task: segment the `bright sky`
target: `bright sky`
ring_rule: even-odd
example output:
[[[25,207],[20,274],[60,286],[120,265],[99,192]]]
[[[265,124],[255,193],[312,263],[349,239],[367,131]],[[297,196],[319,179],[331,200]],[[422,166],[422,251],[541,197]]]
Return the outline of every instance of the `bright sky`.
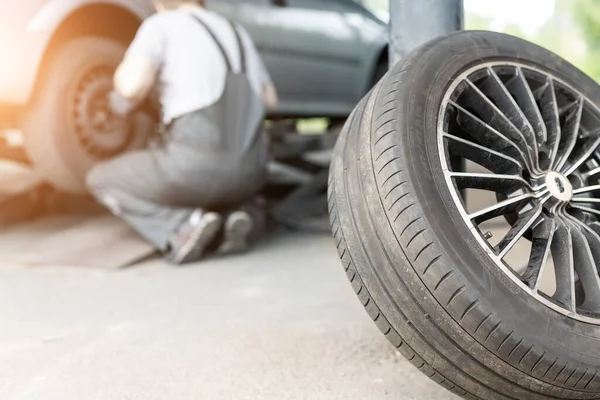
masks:
[[[506,25],[513,24],[518,24],[525,33],[534,33],[538,29],[552,16],[555,4],[555,0],[464,0],[465,9],[472,13],[491,18],[493,23],[490,28],[493,30],[502,30]]]

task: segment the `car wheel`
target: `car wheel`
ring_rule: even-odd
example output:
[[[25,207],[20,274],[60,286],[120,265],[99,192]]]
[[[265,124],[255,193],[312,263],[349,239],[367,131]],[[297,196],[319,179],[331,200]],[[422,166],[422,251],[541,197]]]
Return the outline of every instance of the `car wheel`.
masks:
[[[332,228],[343,265],[357,295],[373,320],[393,345],[427,376],[452,392],[469,399],[595,399],[600,397],[600,222],[600,86],[563,59],[535,45],[510,36],[486,32],[463,32],[433,40],[413,52],[384,77],[353,112],[336,147],[330,173],[329,200]],[[471,193],[491,194],[483,208],[465,198]],[[469,162],[467,171],[456,168],[458,158]]]
[[[85,192],[85,175],[95,163],[115,156],[127,150],[140,147],[145,143],[153,128],[153,118],[138,115],[128,123],[113,116],[108,107],[108,93],[113,89],[112,77],[125,52],[125,46],[113,40],[97,37],[82,37],[67,42],[57,53],[43,77],[25,116],[23,128],[27,153],[34,167],[57,189],[75,193]]]

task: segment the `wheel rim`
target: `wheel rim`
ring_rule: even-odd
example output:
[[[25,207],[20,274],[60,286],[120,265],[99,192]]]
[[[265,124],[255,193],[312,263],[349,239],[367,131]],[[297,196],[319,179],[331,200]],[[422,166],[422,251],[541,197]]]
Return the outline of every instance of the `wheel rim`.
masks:
[[[108,96],[113,87],[112,78],[114,69],[107,67],[98,67],[87,72],[79,82],[71,105],[72,113],[72,123],[78,142],[87,154],[98,159],[106,159],[122,153],[129,147],[134,138],[134,132],[123,119],[114,115],[109,108]]]
[[[530,295],[547,306],[571,318],[600,325],[600,281],[598,270],[600,261],[600,111],[578,91],[555,76],[538,68],[512,62],[492,62],[478,65],[461,74],[449,87],[443,99],[438,122],[438,147],[445,178],[454,202],[468,228],[499,269]],[[481,204],[482,193],[487,193],[485,204]],[[467,170],[461,167],[466,160]]]

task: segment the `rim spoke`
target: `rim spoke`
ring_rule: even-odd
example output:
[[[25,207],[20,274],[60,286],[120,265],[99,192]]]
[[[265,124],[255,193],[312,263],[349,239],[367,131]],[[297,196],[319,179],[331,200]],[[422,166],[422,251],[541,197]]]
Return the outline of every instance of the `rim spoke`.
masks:
[[[464,131],[497,152],[503,153],[522,161],[523,165],[527,165],[529,169],[533,169],[531,162],[527,156],[515,142],[464,108],[450,100],[449,104],[458,112],[458,118],[459,124]]]
[[[600,185],[594,185],[590,186],[587,186],[574,190],[573,193],[575,195],[579,194],[592,192],[596,191],[600,191]]]
[[[494,218],[519,211],[535,197],[531,194],[524,194],[518,196],[512,197],[472,214],[468,217],[477,225]]]
[[[597,210],[593,208],[587,207],[581,205],[575,204],[571,204],[571,207],[588,213],[600,216],[600,210]]]
[[[563,169],[566,176],[570,175],[593,154],[596,150],[600,144],[600,137],[593,138],[595,139],[590,139],[583,145],[581,150],[577,152],[574,156],[574,160],[571,162],[567,162],[566,166]]]
[[[572,238],[569,227],[561,226],[556,230],[551,247],[551,252],[554,260],[554,264],[556,284],[556,291],[553,298],[565,306],[570,312],[575,312],[576,308],[575,299],[575,294],[574,257],[572,249]]]
[[[482,166],[493,172],[500,172],[517,173],[523,170],[523,165],[513,158],[491,149],[469,141],[444,132],[443,134],[448,140],[449,151],[454,155],[465,158]]]
[[[550,169],[554,170],[561,170],[569,158],[575,146],[579,134],[579,130],[581,122],[584,101],[580,98],[568,112],[564,124],[562,131],[562,139],[558,150],[559,156],[556,160],[557,164]]]
[[[569,221],[576,226],[570,231],[573,239],[574,266],[584,291],[585,299],[579,308],[591,312],[600,312],[600,278],[595,260],[600,260],[600,238],[597,234],[575,218],[569,217]]]
[[[517,220],[506,235],[496,247],[495,249],[501,259],[508,254],[516,244],[539,218],[542,211],[541,205],[534,209],[526,212],[519,216]]]
[[[547,133],[547,141],[550,152],[550,165],[555,165],[555,161],[557,157],[561,136],[560,120],[559,116],[558,105],[555,92],[553,80],[548,77],[546,83],[540,94],[540,111],[546,127]]]
[[[540,283],[540,279],[543,275],[546,264],[551,250],[551,246],[556,226],[554,219],[550,218],[546,218],[543,222],[539,224],[533,229],[532,242],[532,248],[528,265],[523,275],[523,279],[530,288],[537,291]]]
[[[451,175],[455,181],[459,190],[468,189],[476,189],[492,191],[499,193],[507,194],[512,193],[521,188],[531,190],[530,186],[521,176],[495,174],[460,172],[462,173],[452,173]]]
[[[534,130],[538,139],[539,143],[543,143],[547,141],[548,136],[545,124],[534,96],[521,68],[517,67],[515,70],[515,77],[505,84],[510,92],[515,96],[515,100],[522,111],[526,116]]]
[[[600,204],[600,198],[595,198],[579,197],[575,197],[570,201],[577,203],[585,203],[596,204]]]
[[[589,224],[590,229],[594,231],[596,234],[600,235],[600,223],[598,222],[593,222]]]
[[[510,123],[511,127],[519,131],[523,137],[528,148],[533,155],[536,166],[539,166],[538,159],[538,152],[537,139],[534,130],[529,121],[512,96],[502,81],[492,68],[488,68],[489,78],[484,80],[481,89],[482,93],[484,91]]]
[[[588,225],[586,225],[589,230],[590,231],[596,234],[596,236],[600,238],[600,223],[598,222],[593,222]],[[595,251],[598,249],[594,249],[594,253],[595,257],[596,255]]]
[[[532,154],[535,152],[535,160],[537,160],[537,153],[532,149],[524,136],[514,125],[503,111],[498,108],[490,98],[485,94],[474,84],[469,79],[465,79],[466,87],[466,93],[464,101],[466,108],[475,110],[481,119],[485,121],[489,121],[489,125],[495,130],[511,140],[515,144],[516,144],[521,152],[526,155],[527,164],[531,167],[532,170],[537,170]]]
[[[590,177],[595,176],[599,174],[600,174],[600,168],[595,168],[589,171],[590,172],[585,173],[585,176],[589,178]]]

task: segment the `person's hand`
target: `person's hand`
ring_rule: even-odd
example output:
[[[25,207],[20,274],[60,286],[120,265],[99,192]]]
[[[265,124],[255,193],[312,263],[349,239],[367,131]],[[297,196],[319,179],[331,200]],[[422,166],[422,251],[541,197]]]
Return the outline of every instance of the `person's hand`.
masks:
[[[129,101],[124,98],[117,92],[113,90],[109,95],[109,106],[113,114],[123,117],[127,116],[135,107],[135,104]]]
[[[278,96],[277,91],[273,83],[270,82],[263,85],[263,90],[261,96],[262,100],[266,107],[268,112],[272,112],[276,111],[278,104]]]
[[[156,121],[151,115],[141,111],[134,111],[128,118],[129,122],[132,126],[133,131],[137,132],[139,141],[137,145],[141,148],[160,148],[161,146],[158,140],[158,129]]]

